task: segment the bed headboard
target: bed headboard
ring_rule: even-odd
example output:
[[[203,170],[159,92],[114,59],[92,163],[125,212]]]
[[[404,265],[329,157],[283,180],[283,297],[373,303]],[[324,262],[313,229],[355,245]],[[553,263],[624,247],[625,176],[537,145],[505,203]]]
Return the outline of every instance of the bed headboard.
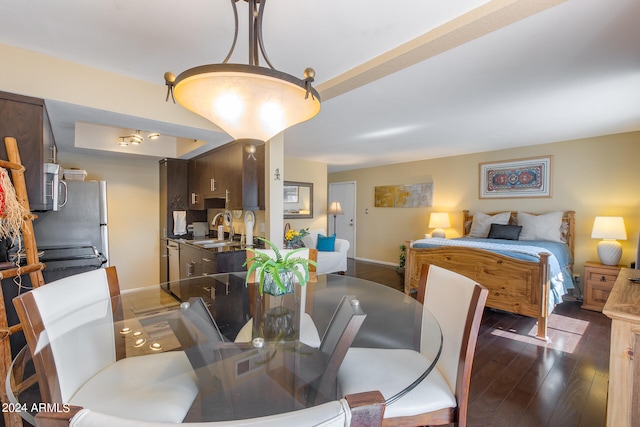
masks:
[[[562,222],[566,231],[564,233],[573,260],[574,258],[574,249],[575,227],[575,211],[567,211],[563,213]],[[471,224],[473,217],[469,210],[463,210],[463,226],[465,233],[466,235],[468,231],[466,228],[467,224]],[[510,223],[517,224],[517,211],[511,211],[511,218]],[[505,211],[501,211],[499,212],[487,212],[486,215],[494,215]],[[529,213],[533,215],[540,215],[535,213]]]

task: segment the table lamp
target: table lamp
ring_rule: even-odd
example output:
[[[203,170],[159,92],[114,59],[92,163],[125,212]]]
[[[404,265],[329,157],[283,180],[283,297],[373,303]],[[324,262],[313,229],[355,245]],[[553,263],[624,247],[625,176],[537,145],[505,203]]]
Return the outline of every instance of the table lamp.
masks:
[[[334,201],[335,202],[331,202],[330,206],[327,212],[327,214],[333,215],[334,219],[334,226],[333,231],[335,235],[336,233],[336,221],[337,215],[341,215],[344,214],[343,210],[342,210],[340,202]]]
[[[451,227],[449,218],[448,213],[444,212],[437,213],[430,213],[429,228],[434,228],[432,233],[432,237],[436,237],[445,238],[446,234],[443,228],[447,228]]]
[[[602,264],[607,265],[617,265],[621,259],[622,251],[622,245],[616,240],[626,240],[627,237],[623,217],[601,216],[595,217],[591,238],[602,239],[597,246],[598,255]]]

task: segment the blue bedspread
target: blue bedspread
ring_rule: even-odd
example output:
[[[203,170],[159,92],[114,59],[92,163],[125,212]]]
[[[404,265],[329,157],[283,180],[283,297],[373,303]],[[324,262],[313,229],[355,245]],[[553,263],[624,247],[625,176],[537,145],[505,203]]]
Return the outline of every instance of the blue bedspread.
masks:
[[[573,288],[571,265],[572,261],[571,253],[567,244],[558,242],[542,241],[521,241],[463,237],[455,239],[447,239],[433,238],[414,241],[413,248],[432,248],[442,246],[462,246],[479,248],[517,259],[535,262],[539,262],[539,252],[547,252],[551,254],[549,261],[551,288],[551,293],[549,297],[549,313],[553,310],[554,306],[562,301],[562,297],[568,290]]]

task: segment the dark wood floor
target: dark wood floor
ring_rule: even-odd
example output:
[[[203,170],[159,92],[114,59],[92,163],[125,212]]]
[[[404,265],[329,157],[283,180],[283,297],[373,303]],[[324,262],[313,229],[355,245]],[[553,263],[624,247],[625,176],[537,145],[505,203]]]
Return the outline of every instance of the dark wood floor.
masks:
[[[600,313],[582,310],[578,301],[567,301],[557,306],[550,318],[549,342],[543,342],[535,338],[536,319],[485,309],[475,355],[470,388],[470,404],[467,422],[468,427],[542,427],[605,426],[610,334],[610,320]],[[403,277],[392,266],[349,260],[347,275],[374,281],[402,290]]]

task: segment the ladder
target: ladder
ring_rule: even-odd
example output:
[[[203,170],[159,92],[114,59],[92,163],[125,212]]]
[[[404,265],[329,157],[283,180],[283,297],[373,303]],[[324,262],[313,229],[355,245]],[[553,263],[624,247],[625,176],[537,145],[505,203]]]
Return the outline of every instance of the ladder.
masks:
[[[16,267],[10,263],[0,263],[0,280],[28,274],[33,288],[44,285],[42,271],[45,267],[43,263],[39,262],[38,254],[32,221],[38,217],[31,213],[24,175],[25,167],[22,165],[16,139],[11,137],[5,137],[5,143],[8,161],[0,160],[0,166],[10,171],[13,184],[18,201],[28,213],[24,216],[21,226],[21,230],[26,260],[26,265]],[[10,325],[8,323],[3,291],[0,285],[0,403],[10,403],[5,385],[5,380],[10,369],[12,361],[11,347],[9,337],[23,330],[20,324]],[[19,413],[3,411],[5,426],[22,426],[22,420]],[[12,384],[12,389],[18,392],[33,385],[36,380],[35,375],[20,384]]]

